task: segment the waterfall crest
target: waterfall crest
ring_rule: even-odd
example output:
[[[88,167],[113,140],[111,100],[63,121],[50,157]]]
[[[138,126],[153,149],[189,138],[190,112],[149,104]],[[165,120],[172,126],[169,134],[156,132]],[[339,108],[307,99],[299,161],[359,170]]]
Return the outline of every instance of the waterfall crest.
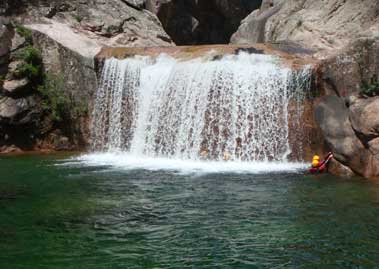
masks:
[[[157,58],[143,57],[136,57],[119,60],[112,58],[105,61],[101,78],[101,84],[96,94],[94,107],[92,127],[92,143],[95,151],[122,151],[135,155],[196,160],[202,156],[214,160],[221,160],[226,154],[235,160],[252,161],[286,161],[291,151],[289,140],[289,119],[298,120],[300,129],[301,101],[309,87],[310,77],[310,69],[294,70],[281,64],[278,58],[266,55],[241,53],[237,55],[227,55],[219,59],[209,60],[203,58],[181,61],[166,55],[161,55]],[[289,107],[293,102],[297,107],[297,115],[289,115]]]

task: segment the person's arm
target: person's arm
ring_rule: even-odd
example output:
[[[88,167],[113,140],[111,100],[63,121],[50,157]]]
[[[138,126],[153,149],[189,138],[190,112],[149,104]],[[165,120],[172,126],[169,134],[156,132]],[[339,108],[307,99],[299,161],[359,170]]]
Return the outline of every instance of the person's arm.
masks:
[[[333,154],[331,153],[330,152],[324,161],[323,161],[319,168],[320,170],[324,170],[326,167],[326,166],[330,160],[332,157],[333,159]]]

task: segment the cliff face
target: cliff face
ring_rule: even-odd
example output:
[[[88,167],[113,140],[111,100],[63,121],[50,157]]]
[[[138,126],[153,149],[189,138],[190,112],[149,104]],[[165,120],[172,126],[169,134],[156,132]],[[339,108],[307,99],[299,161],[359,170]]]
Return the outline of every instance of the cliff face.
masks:
[[[379,178],[378,140],[379,136],[377,119],[379,110],[379,103],[377,97],[365,94],[365,88],[370,87],[379,91],[379,85],[377,80],[379,73],[379,39],[375,38],[362,38],[353,42],[346,48],[337,52],[322,63],[321,70],[320,87],[324,89],[326,95],[321,98],[319,103],[315,111],[315,118],[322,130],[326,141],[335,155],[337,161],[343,165],[348,167],[357,174],[370,178]]]
[[[157,15],[162,23],[164,28],[178,45],[218,44],[225,44],[229,43],[230,36],[236,31],[242,19],[246,17],[250,12],[258,8],[263,0],[170,0],[147,0],[147,8]]]
[[[379,136],[376,119],[379,108],[377,97],[370,97],[379,94],[379,86],[378,82],[379,70],[379,2],[375,0],[366,0],[362,1],[346,0],[315,1],[311,0],[264,0],[260,9],[253,12],[243,20],[238,30],[232,36],[231,43],[237,44],[271,42],[279,44],[290,44],[296,47],[313,51],[313,56],[319,60],[319,64],[316,89],[323,96],[315,99],[313,103],[315,110],[314,118],[321,129],[328,148],[333,151],[335,158],[331,171],[340,174],[358,174],[368,178],[379,178],[379,164],[377,142]]]
[[[237,44],[253,42],[293,42],[305,47],[315,50],[336,49],[340,49],[344,47],[352,40],[362,37],[369,37],[379,34],[379,2],[375,0],[366,0],[362,1],[348,0],[315,1],[311,0],[291,0],[287,1],[279,0],[264,0],[261,9],[251,14],[243,21],[238,30],[231,39],[231,42]]]
[[[0,17],[0,152],[43,149],[66,150],[76,150],[86,148],[89,142],[89,113],[92,108],[92,96],[97,86],[97,76],[95,62],[95,56],[103,46],[170,46],[175,45],[165,32],[156,16],[150,12],[140,8],[146,3],[135,1],[102,1],[98,0],[88,1],[31,1],[13,0],[0,3],[0,13],[7,16]],[[30,52],[35,59],[31,60]]]

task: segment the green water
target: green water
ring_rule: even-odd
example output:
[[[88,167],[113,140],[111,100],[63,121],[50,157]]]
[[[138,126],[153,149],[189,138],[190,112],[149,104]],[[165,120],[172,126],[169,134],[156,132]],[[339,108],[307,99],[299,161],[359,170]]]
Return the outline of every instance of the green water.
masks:
[[[180,175],[172,172],[137,170],[122,171],[103,166],[61,166],[63,156],[0,157],[0,268],[217,268],[379,268],[379,183],[357,179],[344,180],[329,176],[315,176],[292,173],[250,175],[246,174],[226,174]]]

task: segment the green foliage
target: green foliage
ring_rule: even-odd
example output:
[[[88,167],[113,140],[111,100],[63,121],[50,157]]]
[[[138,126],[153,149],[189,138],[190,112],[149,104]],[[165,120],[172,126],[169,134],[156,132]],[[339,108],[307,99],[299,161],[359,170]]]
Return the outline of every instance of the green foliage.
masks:
[[[15,25],[15,30],[20,36],[24,37],[26,41],[28,44],[32,44],[32,31],[28,29],[21,25]]]
[[[39,50],[31,45],[28,45],[28,46],[22,49],[17,53],[16,57],[18,60],[22,60],[28,63],[33,64],[41,64],[41,54]]]
[[[69,97],[65,92],[64,83],[64,77],[60,75],[47,74],[44,79],[44,83],[38,89],[43,99],[42,104],[42,108],[46,111],[50,113],[52,118],[55,122],[62,122],[77,117],[83,116],[88,114],[88,107],[86,103],[79,103],[75,102],[73,96]]]
[[[43,98],[42,104],[42,108],[46,111],[50,112],[53,120],[59,122],[63,120],[68,112],[67,108],[68,109],[70,101],[64,94],[64,81],[63,77],[55,75],[49,74],[45,77],[43,85],[39,86],[38,89]]]
[[[34,81],[38,80],[41,76],[42,72],[42,58],[40,53],[37,49],[30,45],[26,46],[28,47],[23,48],[17,53],[16,58],[17,59],[22,61],[22,62],[17,68],[17,69],[16,73],[18,77],[27,77],[31,80]]]
[[[379,84],[378,77],[375,75],[371,78],[370,83],[365,82],[367,81],[362,82],[362,88],[361,93],[362,95],[370,97],[377,96],[379,95]]]

